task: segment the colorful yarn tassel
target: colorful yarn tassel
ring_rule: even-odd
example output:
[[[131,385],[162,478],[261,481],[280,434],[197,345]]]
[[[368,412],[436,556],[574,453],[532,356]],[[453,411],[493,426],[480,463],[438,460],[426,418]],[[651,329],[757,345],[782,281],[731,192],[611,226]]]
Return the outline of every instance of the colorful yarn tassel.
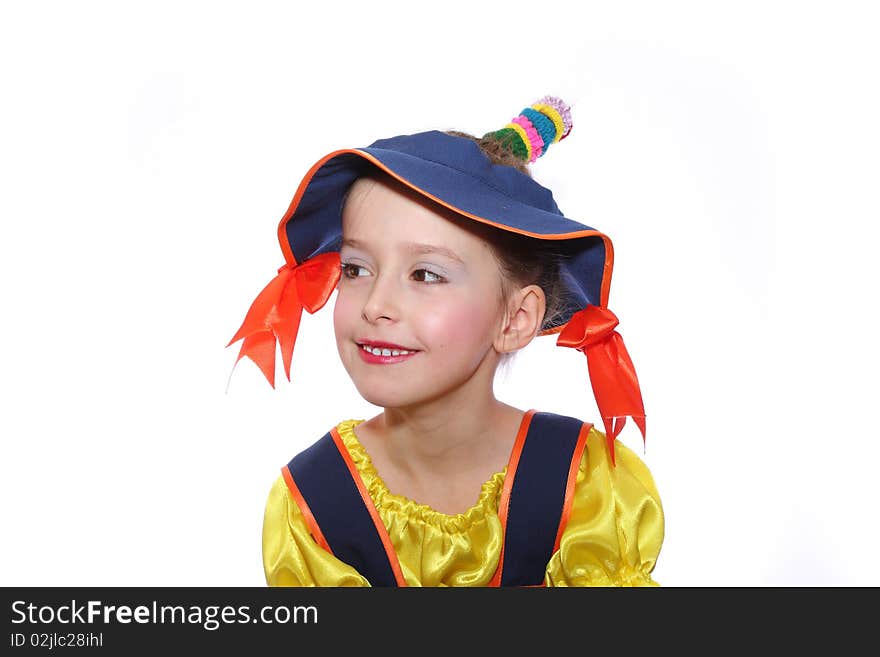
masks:
[[[493,137],[501,142],[519,158],[530,163],[545,154],[550,145],[563,139],[570,133],[572,126],[570,108],[562,99],[552,96],[544,96],[511,120],[504,128],[488,133],[483,137]]]

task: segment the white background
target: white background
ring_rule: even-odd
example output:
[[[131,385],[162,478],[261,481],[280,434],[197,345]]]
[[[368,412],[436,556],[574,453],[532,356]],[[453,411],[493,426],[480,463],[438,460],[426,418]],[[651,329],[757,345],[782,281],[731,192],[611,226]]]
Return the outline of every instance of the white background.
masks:
[[[338,360],[332,332],[332,303],[303,319],[289,384],[279,367],[275,391],[249,360],[239,363],[226,389],[240,343],[225,349],[254,297],[283,262],[275,231],[306,169],[331,149],[366,146],[377,138],[431,129],[494,130],[544,94],[558,94],[573,106],[574,132],[532,167],[567,215],[609,234],[617,255],[609,304],[638,371],[648,417],[647,449],[631,421],[620,438],[646,461],[660,490],[666,515],[666,539],[653,575],[664,586],[880,585],[876,566],[878,473],[876,253],[880,140],[876,24],[867,2],[476,3],[211,3],[4,3],[0,15],[0,183],[2,303],[2,484],[2,585],[262,585],[261,526],[266,494],[283,464],[339,421],[379,412],[360,398]],[[512,405],[575,415],[601,426],[581,353],[555,347],[555,336],[536,339],[497,382],[496,395]]]

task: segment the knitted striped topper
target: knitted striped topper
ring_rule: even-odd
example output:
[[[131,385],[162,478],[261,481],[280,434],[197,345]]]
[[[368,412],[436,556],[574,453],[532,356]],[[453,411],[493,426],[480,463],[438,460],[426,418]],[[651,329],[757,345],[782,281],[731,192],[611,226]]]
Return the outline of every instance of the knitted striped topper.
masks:
[[[550,145],[563,139],[570,133],[572,126],[570,108],[562,99],[552,96],[545,96],[526,108],[502,129],[484,134],[484,138],[489,137],[496,139],[522,160],[531,163],[546,153]]]

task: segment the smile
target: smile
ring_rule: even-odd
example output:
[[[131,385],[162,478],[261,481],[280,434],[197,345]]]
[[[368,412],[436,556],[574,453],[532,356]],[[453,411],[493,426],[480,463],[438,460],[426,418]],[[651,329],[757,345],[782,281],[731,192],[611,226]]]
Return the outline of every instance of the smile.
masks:
[[[401,362],[410,358],[415,355],[418,351],[412,351],[373,347],[366,345],[358,345],[358,350],[361,357],[365,362],[375,364],[391,364]]]

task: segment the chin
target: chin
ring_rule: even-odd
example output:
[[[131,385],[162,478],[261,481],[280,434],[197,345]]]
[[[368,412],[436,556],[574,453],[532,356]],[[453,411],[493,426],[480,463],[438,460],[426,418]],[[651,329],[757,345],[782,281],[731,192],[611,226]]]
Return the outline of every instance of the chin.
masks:
[[[392,380],[382,381],[372,381],[353,379],[355,386],[362,398],[374,406],[386,408],[400,408],[417,405],[423,402],[431,400],[441,394],[439,390],[431,389],[425,390],[416,388],[408,381],[394,376]]]
[[[385,408],[397,408],[410,405],[419,401],[411,394],[404,395],[397,391],[384,391],[371,387],[356,386],[362,398],[374,406]]]

